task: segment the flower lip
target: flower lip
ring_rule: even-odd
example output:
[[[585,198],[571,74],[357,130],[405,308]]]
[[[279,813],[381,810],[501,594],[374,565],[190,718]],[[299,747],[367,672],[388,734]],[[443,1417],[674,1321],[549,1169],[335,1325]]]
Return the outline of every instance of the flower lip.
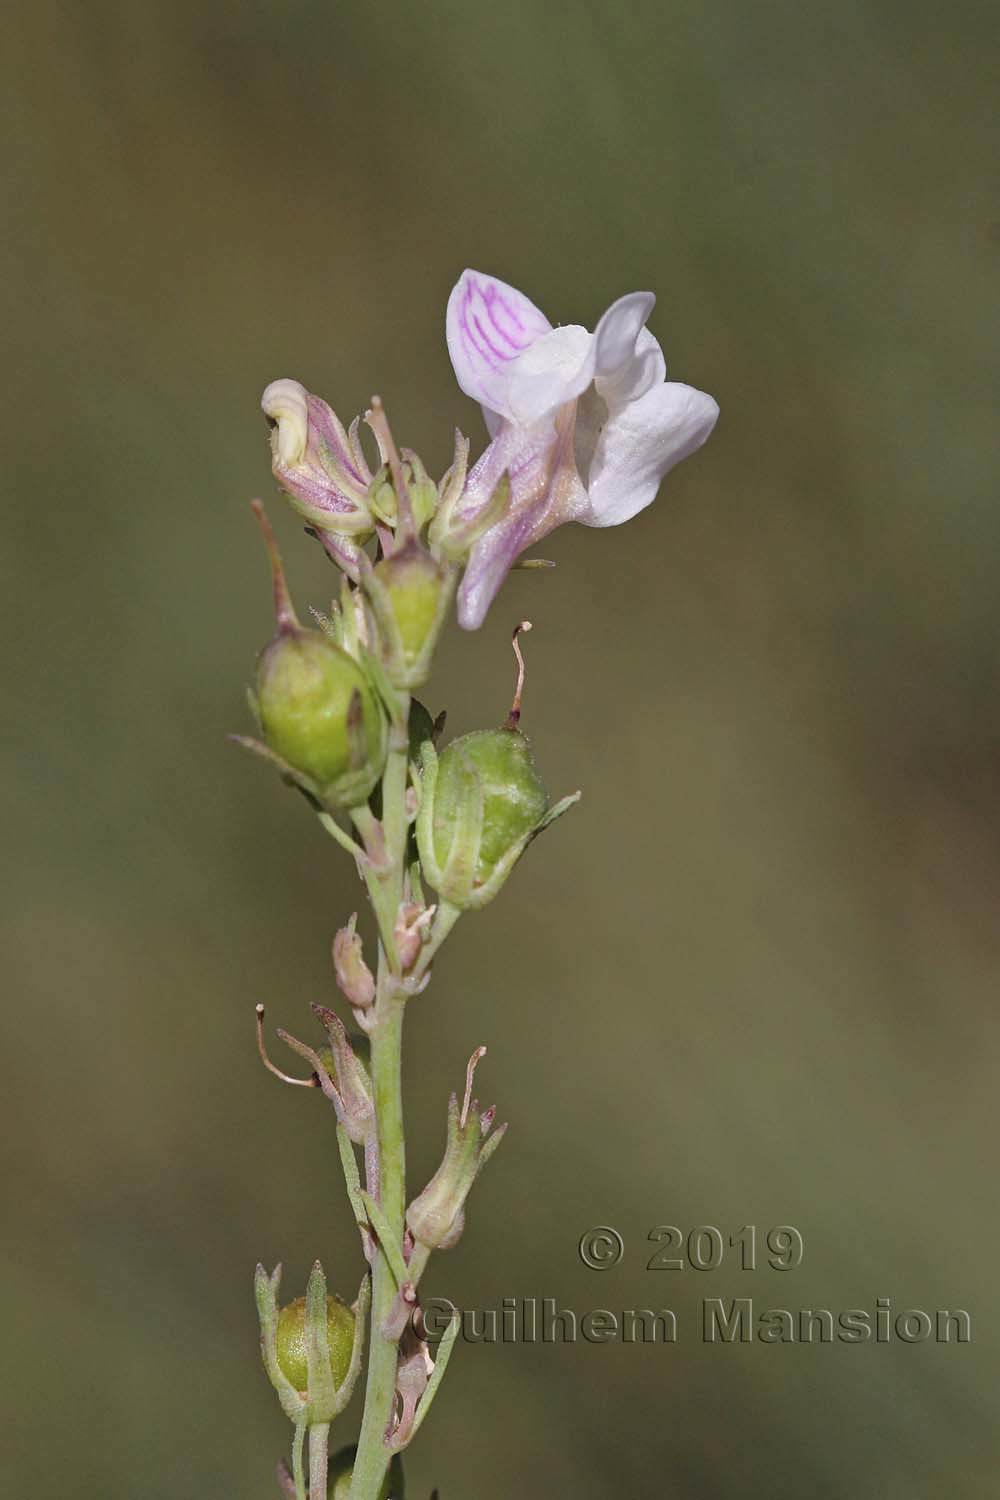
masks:
[[[656,296],[650,292],[636,292],[622,296],[609,307],[600,320],[594,332],[595,357],[594,361],[595,373],[602,378],[612,378],[620,374],[635,356],[639,338],[655,306]]]
[[[271,426],[277,430],[275,458],[285,467],[299,463],[305,452],[308,436],[308,392],[299,382],[288,378],[281,378],[270,383],[262,394],[261,407]]]
[[[564,325],[544,334],[512,361],[507,376],[506,407],[520,426],[529,427],[541,421],[562,406],[580,396],[593,380],[595,365],[595,345],[593,336],[581,325]]]
[[[698,450],[711,434],[720,412],[714,398],[690,386],[675,382],[658,382],[639,398],[614,410],[597,433],[586,474],[586,503],[574,518],[588,526],[600,528],[624,523],[654,501],[664,476],[678,463]],[[578,423],[577,443],[582,437]]]

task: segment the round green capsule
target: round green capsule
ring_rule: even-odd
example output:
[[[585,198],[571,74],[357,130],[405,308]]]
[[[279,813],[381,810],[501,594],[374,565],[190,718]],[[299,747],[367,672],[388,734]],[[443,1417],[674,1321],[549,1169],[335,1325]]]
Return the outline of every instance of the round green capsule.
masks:
[[[366,800],[384,769],[387,746],[386,719],[374,688],[358,662],[326,636],[300,627],[282,630],[260,654],[257,669],[256,695],[263,736],[271,752],[317,787],[322,801],[335,808],[358,806]]]
[[[513,643],[518,662],[518,677],[514,700],[505,723],[497,729],[474,731],[453,741],[437,756],[432,744],[423,744],[421,798],[416,823],[416,838],[422,870],[442,901],[459,910],[480,909],[496,896],[528,843],[579,799],[579,793],[562,799],[549,809],[546,791],[536,770],[529,742],[518,728],[525,671],[517,637],[531,626],[523,621],[514,632]]]
[[[529,742],[517,728],[504,728],[471,732],[450,743],[440,755],[435,796],[433,839],[436,858],[442,869],[447,862],[454,837],[463,784],[471,767],[482,787],[482,822],[478,857],[473,884],[484,885],[500,861],[535,828],[547,810],[547,795],[535,768]]]
[[[285,1376],[298,1391],[306,1393],[308,1385],[306,1322],[306,1300],[303,1296],[283,1307],[279,1312],[276,1338],[278,1363]],[[327,1333],[329,1344],[331,1370],[335,1386],[339,1389],[345,1380],[350,1363],[355,1333],[355,1314],[339,1297],[327,1295]]]
[[[366,800],[382,773],[387,755],[387,720],[370,677],[355,658],[326,635],[301,626],[291,600],[273,533],[259,500],[252,504],[267,548],[271,568],[277,632],[258,657],[254,703],[267,751],[295,781],[333,811],[359,806]]]

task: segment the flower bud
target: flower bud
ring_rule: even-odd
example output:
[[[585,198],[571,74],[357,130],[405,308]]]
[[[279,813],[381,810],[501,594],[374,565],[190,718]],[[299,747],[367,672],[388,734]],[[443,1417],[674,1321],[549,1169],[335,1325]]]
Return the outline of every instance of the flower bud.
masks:
[[[429,675],[432,656],[453,593],[455,578],[454,570],[438,562],[415,540],[411,539],[390,555],[382,559],[363,580],[379,629],[382,662],[393,686],[412,688],[424,683]]]
[[[424,936],[430,916],[424,905],[413,902],[407,902],[400,905],[394,927],[393,934],[401,969],[405,973],[414,966],[423,946]]]
[[[320,1082],[323,1091],[333,1104],[339,1122],[355,1144],[364,1144],[373,1137],[376,1123],[370,1068],[370,1042],[367,1036],[359,1035],[349,1037],[339,1017],[327,1007],[313,1003],[312,1010],[328,1032],[329,1049],[324,1048],[318,1055],[332,1086],[329,1090],[321,1075]]]
[[[509,507],[510,483],[508,476],[504,473],[496,484],[486,505],[476,510],[471,518],[464,517],[459,507],[452,508],[436,534],[437,539],[435,549],[445,557],[466,563],[473,547],[502,517]]]
[[[271,558],[278,632],[258,657],[255,703],[264,742],[240,741],[277,765],[289,778],[329,810],[335,811],[364,804],[381,775],[387,752],[387,722],[378,694],[363,666],[325,633],[301,627],[289,598],[274,539],[260,505],[255,505]]]
[[[401,453],[402,461],[402,480],[406,488],[415,529],[419,533],[435,513],[438,501],[438,490],[419,458],[411,449],[402,448]],[[386,462],[375,474],[368,492],[368,504],[373,513],[386,525],[395,528],[398,518],[398,501],[389,466]]]
[[[328,1473],[328,1500],[348,1500],[358,1446],[351,1444],[342,1448],[330,1458]],[[405,1500],[405,1486],[401,1456],[395,1454],[379,1492],[379,1500]]]
[[[456,1096],[452,1094],[449,1103],[445,1155],[441,1165],[423,1192],[411,1203],[406,1212],[406,1222],[415,1240],[431,1249],[449,1248],[457,1242],[464,1226],[464,1208],[466,1199],[474,1181],[499,1144],[506,1130],[505,1124],[490,1135],[495,1113],[493,1108],[481,1112],[478,1101],[470,1097],[474,1070],[486,1048],[479,1048],[470,1060],[464,1102],[460,1112]]]
[[[375,525],[367,501],[371,475],[359,443],[357,420],[347,433],[331,408],[297,381],[284,378],[271,383],[263,393],[261,405],[271,427],[272,471],[298,513],[319,530],[360,541],[371,535]]]
[[[311,1066],[315,1080],[334,1109],[339,1124],[355,1144],[366,1144],[375,1133],[375,1114],[369,1065],[371,1044],[366,1036],[349,1038],[339,1016],[325,1006],[313,1004],[311,1008],[327,1031],[328,1045],[317,1050],[298,1039],[282,1028],[278,1028],[278,1036]]]
[[[434,1366],[426,1341],[418,1335],[411,1325],[404,1330],[399,1346],[396,1375],[396,1392],[400,1400],[390,1441],[397,1450],[407,1447],[416,1431],[418,1411],[427,1393]]]
[[[308,1385],[307,1339],[307,1299],[301,1296],[280,1309],[277,1327],[277,1357],[280,1368],[296,1390],[306,1392]],[[337,1296],[328,1294],[326,1298],[326,1325],[330,1368],[335,1386],[342,1386],[349,1367],[355,1332],[355,1317],[350,1308]]]
[[[440,483],[438,507],[428,529],[428,539],[434,554],[461,563],[467,562],[472,546],[501,519],[510,506],[510,480],[506,472],[499,473],[485,502],[478,494],[471,503],[465,493],[469,446],[468,441],[456,429],[454,462]]]
[[[438,487],[431,479],[418,455],[413,450],[403,447],[401,451],[415,526],[418,532],[428,523],[435,513],[438,500]]]
[[[375,998],[376,986],[374,976],[364,960],[362,940],[356,931],[357,913],[351,916],[347,926],[339,930],[334,938],[332,952],[336,982],[352,1008],[363,1010],[371,1006]]]

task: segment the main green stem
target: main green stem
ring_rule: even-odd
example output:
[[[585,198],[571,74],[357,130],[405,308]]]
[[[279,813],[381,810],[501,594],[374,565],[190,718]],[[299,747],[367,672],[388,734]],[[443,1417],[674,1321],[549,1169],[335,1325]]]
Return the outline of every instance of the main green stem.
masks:
[[[397,1290],[387,1257],[379,1250],[373,1269],[369,1359],[363,1418],[351,1489],[351,1500],[377,1500],[391,1456],[385,1442],[394,1410],[397,1360],[397,1341],[385,1338],[381,1329],[391,1310]],[[380,1169],[380,1203],[393,1233],[402,1239],[405,1198],[405,1157],[400,1085],[403,1002],[394,999],[389,1012],[372,1033],[372,1075],[378,1122]]]
[[[405,1208],[405,1147],[401,1085],[402,1029],[405,1002],[398,988],[398,961],[392,928],[403,893],[408,825],[405,800],[408,758],[408,699],[402,701],[390,733],[390,749],[382,784],[382,824],[385,865],[366,876],[380,931],[381,945],[375,1009],[376,1022],[371,1032],[371,1067],[377,1130],[379,1169],[378,1199],[389,1227],[401,1247]],[[385,1440],[394,1413],[397,1360],[397,1340],[384,1338],[381,1330],[393,1306],[397,1288],[388,1260],[380,1248],[374,1261],[368,1367],[364,1411],[349,1500],[377,1500],[391,1459]]]

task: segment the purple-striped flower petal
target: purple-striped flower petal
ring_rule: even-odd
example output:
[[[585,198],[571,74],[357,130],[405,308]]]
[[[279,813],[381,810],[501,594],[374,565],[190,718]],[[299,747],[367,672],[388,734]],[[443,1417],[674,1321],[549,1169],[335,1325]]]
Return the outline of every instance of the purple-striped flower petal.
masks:
[[[446,334],[448,347],[460,387],[488,411],[502,417],[512,417],[506,398],[510,364],[542,335],[550,331],[552,325],[530,300],[503,281],[467,269],[458,280],[449,298],[446,319]]]

